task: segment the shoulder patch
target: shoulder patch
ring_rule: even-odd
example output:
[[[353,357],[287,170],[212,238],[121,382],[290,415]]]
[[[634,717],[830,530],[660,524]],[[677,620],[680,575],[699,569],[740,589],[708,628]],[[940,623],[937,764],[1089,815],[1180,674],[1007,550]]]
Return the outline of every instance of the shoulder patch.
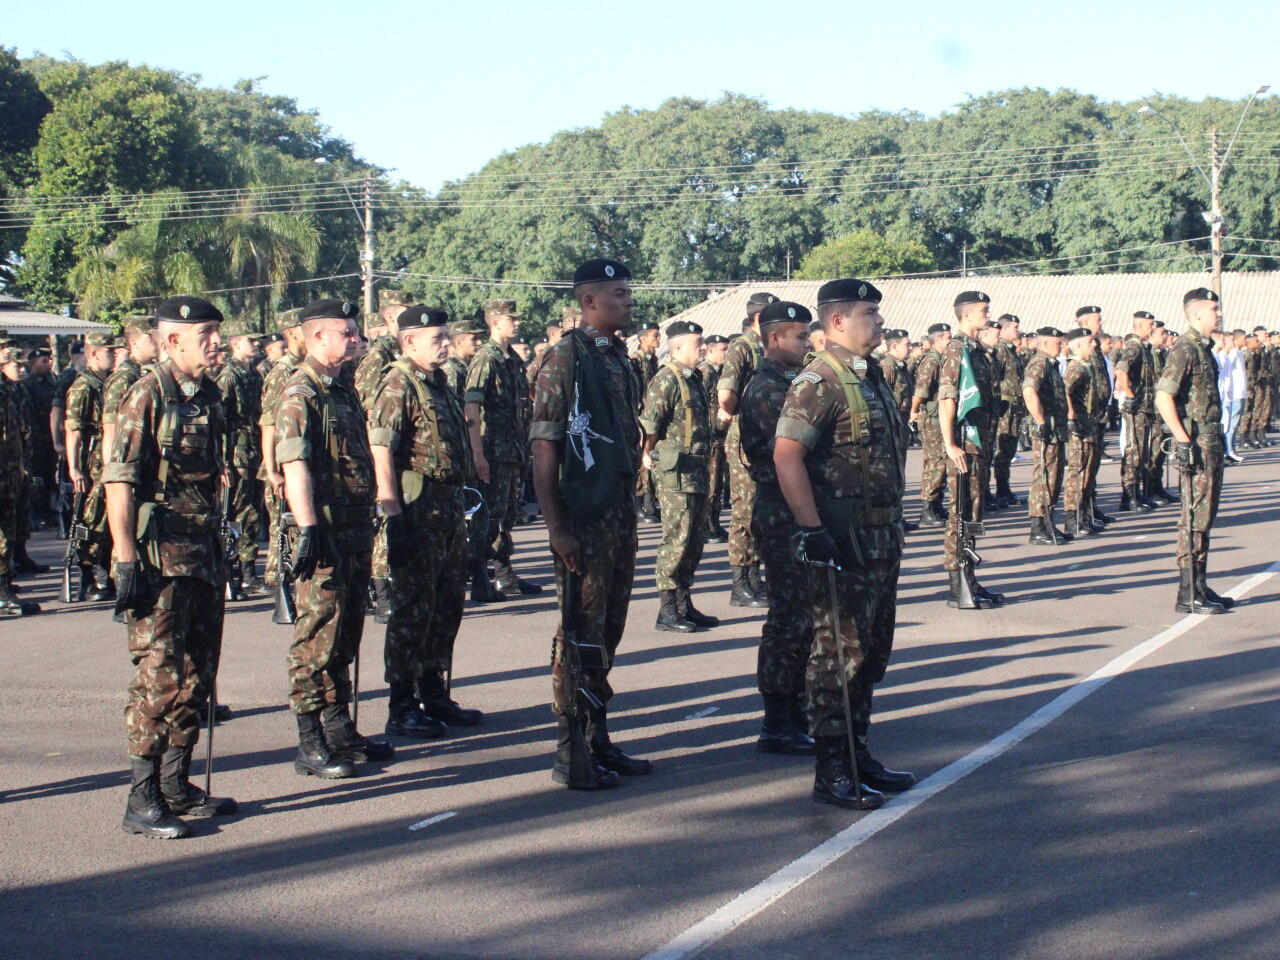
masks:
[[[802,373],[795,377],[792,385],[807,383],[811,383],[818,386],[822,381],[822,377],[813,371]]]
[[[286,388],[284,392],[286,396],[300,395],[314,398],[316,395],[313,387],[305,383],[298,383]]]

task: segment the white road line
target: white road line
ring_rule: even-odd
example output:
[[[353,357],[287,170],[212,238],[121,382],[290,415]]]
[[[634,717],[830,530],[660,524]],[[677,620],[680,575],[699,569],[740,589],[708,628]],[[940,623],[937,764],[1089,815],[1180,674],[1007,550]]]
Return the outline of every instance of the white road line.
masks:
[[[922,781],[908,792],[888,800],[880,809],[872,812],[743,893],[642,960],[686,960],[716,942],[846,854],[934,796],[996,758],[1048,724],[1133,665],[1199,625],[1208,615],[1191,613],[1167,629],[1120,654],[1087,677],[1080,680],[1012,728]],[[1280,572],[1280,561],[1240,583],[1227,594],[1237,599]]]
[[[448,819],[456,815],[457,811],[449,811],[426,819],[409,826],[409,831],[416,831]]]
[[[704,718],[720,710],[720,708],[716,706],[712,706],[696,712],[685,717],[686,721]]]

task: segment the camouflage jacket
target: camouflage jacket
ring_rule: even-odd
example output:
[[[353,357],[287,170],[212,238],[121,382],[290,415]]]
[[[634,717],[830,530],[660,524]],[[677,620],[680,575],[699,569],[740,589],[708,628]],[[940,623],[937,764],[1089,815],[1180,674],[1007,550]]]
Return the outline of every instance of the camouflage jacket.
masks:
[[[1023,400],[1021,392],[1024,372],[1024,362],[1006,340],[1002,340],[997,343],[996,352],[1000,365],[1001,377],[998,387],[999,398],[1016,410],[1022,410]]]
[[[1170,349],[1156,387],[1157,391],[1170,394],[1174,399],[1178,415],[1191,435],[1213,431],[1211,425],[1221,425],[1221,401],[1218,389],[1218,366],[1211,349],[1212,343],[1191,328]],[[1199,426],[1199,430],[1192,429],[1192,425]]]
[[[393,453],[397,475],[411,471],[434,483],[459,487],[470,480],[473,472],[471,447],[460,398],[450,389],[443,369],[430,374],[405,356],[387,368],[370,409],[368,430],[370,445],[388,447]],[[401,480],[402,503],[407,495]]]
[[[642,391],[646,389],[659,370],[659,363],[656,354],[646,354],[638,349],[630,354],[629,359],[634,369]]]
[[[17,492],[22,480],[18,467],[24,461],[24,448],[22,416],[17,398],[17,384],[0,376],[0,464],[0,490],[10,497]]]
[[[24,382],[24,386],[32,402],[34,419],[32,427],[35,444],[47,447],[51,442],[50,412],[57,389],[55,378],[49,374],[44,376],[30,376]]]
[[[102,482],[130,484],[139,513],[140,525],[153,535],[158,552],[149,558],[163,577],[194,577],[216,585],[224,581],[224,560],[218,536],[222,474],[221,440],[224,433],[220,394],[214,382],[204,375],[196,381],[165,361],[143,376],[126,395],[117,412],[117,426],[110,458],[103,470]],[[165,395],[180,402],[172,407],[172,439],[167,467],[161,455],[162,435],[170,406]],[[146,510],[155,511],[147,522]]]
[[[886,383],[889,387],[903,416],[909,415],[914,389],[914,382],[905,360],[900,360],[887,355],[879,359],[880,367]]]
[[[227,434],[226,440],[229,457],[236,467],[256,469],[261,453],[259,422],[262,414],[263,383],[254,367],[231,358],[220,372],[217,382],[222,395]]]
[[[301,361],[291,353],[286,353],[273,367],[270,373],[264,380],[260,403],[261,411],[258,422],[260,426],[275,426],[278,406],[284,387]]]
[[[1093,374],[1092,382],[1096,405],[1094,409],[1101,411],[1105,410],[1110,404],[1112,396],[1112,390],[1106,358],[1100,349],[1096,349],[1089,361],[1090,368]]]
[[[105,381],[103,388],[103,414],[102,423],[107,424],[115,424],[118,419],[118,410],[130,387],[144,375],[143,367],[130,356],[123,361],[118,364]]]
[[[901,549],[901,504],[905,489],[906,438],[904,425],[878,363],[858,357],[839,344],[828,344],[827,351],[857,377],[861,402],[866,408],[865,422],[859,425],[850,408],[844,387],[832,367],[819,354],[791,383],[776,430],[776,437],[796,441],[809,450],[806,462],[822,522],[831,530],[855,528],[863,553],[870,559],[899,557]]]
[[[1124,373],[1128,376],[1130,389],[1139,411],[1149,414],[1154,414],[1154,399],[1155,373],[1154,364],[1148,345],[1135,334],[1132,334],[1123,341],[1118,361],[1114,361],[1114,370],[1118,373]]]
[[[941,369],[942,355],[938,350],[930,349],[921,359],[917,367],[913,395],[924,401],[920,407],[928,417],[936,420],[938,416],[938,398],[939,376]]]
[[[1027,365],[1023,378],[1023,388],[1032,390],[1039,398],[1044,418],[1054,429],[1054,442],[1066,442],[1065,424],[1067,419],[1065,387],[1059,368],[1058,360],[1044,352],[1037,350]]]
[[[284,387],[276,416],[276,460],[282,466],[290,462],[305,461],[311,477],[313,501],[316,513],[333,535],[338,549],[344,552],[364,552],[372,549],[373,535],[372,517],[376,491],[365,414],[353,389],[339,377],[328,377],[309,356],[298,364]]]
[[[1074,357],[1068,360],[1067,367],[1061,378],[1065,396],[1070,402],[1069,408],[1064,404],[1064,418],[1070,413],[1075,421],[1087,430],[1096,431],[1103,418],[1103,412],[1095,408],[1096,396],[1092,386],[1093,372],[1089,364]],[[1051,364],[1056,370],[1057,362]]]
[[[688,493],[705,493],[709,471],[709,457],[712,439],[707,398],[698,369],[684,367],[671,360],[662,365],[647,386],[640,423],[645,433],[658,438],[652,454],[654,479],[661,485]]]
[[[740,398],[754,372],[762,362],[764,354],[759,334],[753,330],[749,330],[730,344],[721,371],[717,389],[733,391]]]
[[[373,341],[367,354],[360,362],[354,373],[354,385],[362,407],[366,412],[370,410],[387,366],[401,355],[397,340],[388,334],[384,334]]]
[[[993,427],[994,423],[997,378],[988,354],[978,341],[963,334],[957,334],[948,344],[940,364],[937,395],[938,399],[958,400],[961,371],[962,354],[967,351],[981,399],[981,405],[968,414],[967,422],[985,431]]]
[[[727,425],[721,426],[716,415],[718,408],[718,386],[723,366],[704,361],[699,365],[698,369],[702,377],[703,386],[707,396],[713,434],[713,443],[722,445],[728,429]]]
[[[55,390],[51,403],[51,407],[66,407],[67,394],[77,378],[79,374],[73,363],[61,370],[54,380]]]
[[[459,400],[462,401],[465,393],[469,368],[466,362],[455,356],[450,356],[446,361],[443,369],[446,381]]]
[[[469,367],[464,402],[479,404],[485,459],[494,462],[519,463],[524,461],[529,428],[527,408],[528,402],[528,388],[521,361],[508,344],[500,347],[490,339],[481,346]]]
[[[87,367],[76,379],[67,394],[66,407],[65,430],[78,430],[81,435],[81,462],[78,469],[90,476],[93,482],[97,482],[100,476],[103,459],[101,444],[104,398],[104,379],[91,369]]]
[[[776,488],[778,481],[773,458],[776,430],[788,392],[799,371],[785,369],[766,357],[748,384],[741,398],[738,410],[742,452],[748,464],[749,475],[756,484]]]

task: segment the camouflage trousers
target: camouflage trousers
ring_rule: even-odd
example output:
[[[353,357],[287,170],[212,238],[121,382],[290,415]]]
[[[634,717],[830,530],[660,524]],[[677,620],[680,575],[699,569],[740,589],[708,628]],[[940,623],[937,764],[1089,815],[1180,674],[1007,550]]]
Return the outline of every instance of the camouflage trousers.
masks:
[[[1222,486],[1224,443],[1220,434],[1201,434],[1193,442],[1194,470],[1189,474],[1179,474],[1180,482],[1181,512],[1178,529],[1177,550],[1177,566],[1181,568],[1193,563],[1202,564],[1206,562],[1209,549],[1210,533],[1217,514]]]
[[[524,465],[520,462],[490,461],[490,483],[481,485],[481,492],[487,503],[494,536],[491,544],[495,559],[508,563],[514,551],[512,533],[515,523],[520,485],[523,474]]]
[[[749,474],[741,449],[739,426],[736,417],[728,432],[725,443],[725,453],[728,466],[731,504],[728,550],[730,565],[734,567],[747,567],[758,563],[761,558],[751,531],[751,515],[754,502],[756,486]]]
[[[662,540],[657,553],[655,564],[656,585],[658,590],[688,589],[692,587],[694,576],[703,554],[708,498],[705,493],[683,493],[666,485],[662,480],[655,481],[662,523]]]
[[[944,569],[951,571],[960,569],[958,555],[960,539],[959,472],[944,451],[946,474],[951,501],[944,536]],[[984,514],[984,502],[982,494],[986,487],[989,470],[989,462],[985,455],[980,453],[975,445],[967,443],[963,445],[967,454],[969,483],[969,521],[981,522]]]
[[[1092,506],[1096,498],[1097,478],[1101,462],[1101,452],[1105,446],[1105,437],[1106,425],[1105,420],[1097,425],[1096,440],[1098,455],[1088,467],[1085,478],[1083,490],[1082,510],[1085,504]]]
[[[11,571],[11,555],[18,543],[17,537],[18,525],[18,499],[14,490],[4,482],[0,482],[0,576],[8,576]]]
[[[790,509],[777,491],[768,491],[761,487],[757,491],[752,517],[753,533],[769,573],[769,605],[762,631],[757,661],[757,686],[763,694],[799,694],[805,690],[805,671],[813,641],[813,609],[808,566],[795,560],[792,539],[798,529]]]
[[[1158,418],[1152,411],[1139,411],[1122,415],[1125,423],[1126,445],[1123,452],[1122,469],[1122,486],[1128,489],[1144,485],[1154,462],[1153,445],[1158,442],[1160,435]]]
[[[284,509],[282,498],[277,497],[272,486],[268,482],[264,487],[264,498],[267,512],[268,524],[267,556],[264,568],[264,581],[271,586],[278,585],[280,577],[280,559],[278,546],[281,521],[281,515]]]
[[[124,715],[129,755],[141,758],[158,756],[168,748],[193,746],[199,739],[199,708],[207,701],[217,673],[222,640],[224,611],[224,585],[190,577],[165,577],[152,582],[154,606],[144,618],[128,614],[128,644],[135,675],[129,687]]]
[[[293,640],[288,653],[289,701],[292,711],[297,714],[316,712],[326,704],[350,703],[352,691],[349,667],[358,654],[368,603],[368,583],[371,567],[370,552],[339,554],[336,564],[317,567],[311,578],[296,583],[297,617]]]
[[[1240,429],[1247,431],[1261,431],[1266,429],[1271,419],[1274,392],[1273,385],[1270,381],[1259,381],[1254,384],[1250,391],[1250,402]]]
[[[387,579],[390,575],[387,551],[388,551],[385,524],[381,518],[376,521],[371,557],[371,577],[379,579]]]
[[[927,503],[942,498],[947,459],[946,452],[938,420],[922,414],[918,421],[920,429],[923,457],[921,481],[921,500]]]
[[[112,539],[107,519],[105,490],[103,484],[95,481],[85,499],[81,522],[88,528],[89,538],[80,553],[81,563],[107,567],[110,563],[112,548]],[[24,523],[26,518],[19,518]]]
[[[831,611],[828,568],[812,568],[808,570],[814,628],[812,650],[807,661],[806,680],[811,734],[816,737],[843,737],[846,732],[842,682],[848,685],[854,730],[864,730],[869,720],[872,686],[883,679],[892,651],[896,618],[896,595],[900,569],[900,555],[889,559],[868,559],[863,568],[834,572],[840,608],[839,641],[843,649],[846,674],[841,677],[836,627]]]
[[[410,559],[401,567],[391,568],[391,606],[385,641],[385,679],[388,683],[415,682],[428,671],[445,671],[450,669],[454,644],[463,614],[465,591],[468,580],[466,531],[460,504],[456,512],[449,511],[437,522],[413,524],[413,549]]]
[[[997,485],[997,490],[1001,491],[1009,487],[1011,472],[1011,464],[1018,448],[1018,438],[1022,413],[1019,406],[1011,404],[999,421],[995,438],[994,455],[992,459],[992,469]]]
[[[1064,444],[1057,442],[1046,442],[1037,437],[1033,437],[1033,473],[1028,496],[1029,517],[1038,518],[1050,516],[1061,495],[1064,472]]]
[[[729,483],[728,468],[723,438],[717,437],[711,444],[709,459],[709,500],[706,526],[709,531],[718,525],[725,493]]]
[[[624,631],[634,578],[637,541],[636,514],[629,501],[625,500],[610,508],[604,517],[592,524],[573,530],[581,545],[581,559],[585,573],[580,576],[580,607],[577,618],[579,642],[601,644],[607,652],[608,667],[601,671],[592,671],[584,677],[584,684],[606,705],[613,694],[608,675]],[[566,600],[565,583],[566,570],[560,558],[555,557],[555,568],[557,592],[561,613],[552,656],[552,708],[558,714],[563,714],[570,694],[565,685],[563,634],[563,613]]]
[[[1071,436],[1068,441],[1066,453],[1068,462],[1066,476],[1064,507],[1068,515],[1084,511],[1088,505],[1084,498],[1084,493],[1088,476],[1092,475],[1096,476],[1100,456],[1099,452],[1100,448],[1092,436],[1084,438]]]
[[[260,504],[263,496],[263,483],[258,477],[257,464],[243,468],[235,467],[231,468],[231,521],[239,523],[241,535],[238,544],[238,555],[243,564],[253,563],[257,558],[259,550],[258,541],[262,524]]]

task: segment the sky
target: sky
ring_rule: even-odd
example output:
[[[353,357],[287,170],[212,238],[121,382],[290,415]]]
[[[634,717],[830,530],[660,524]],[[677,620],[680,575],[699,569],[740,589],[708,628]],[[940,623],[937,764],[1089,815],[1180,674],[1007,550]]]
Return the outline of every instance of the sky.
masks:
[[[263,91],[293,97],[354,145],[358,155],[429,191],[478,170],[491,157],[566,129],[591,126],[620,107],[651,108],[674,96],[716,99],[724,90],[759,97],[775,106],[852,115],[868,109],[911,110],[933,116],[976,94],[1017,87],[1071,88],[1110,100],[1134,101],[1156,91],[1190,98],[1247,96],[1263,82],[1280,87],[1280,58],[1275,55],[1280,3],[1243,0],[1217,6],[1174,0],[1162,3],[1081,0],[1068,4],[911,0],[871,5],[854,2],[650,2],[625,4],[566,2],[447,2],[281,3],[228,0],[210,5],[130,0],[123,4],[64,0],[51,7],[8,0],[0,20],[0,43],[24,56],[69,54],[90,63],[123,60],[199,75],[205,85],[229,87],[241,78],[265,77]]]

